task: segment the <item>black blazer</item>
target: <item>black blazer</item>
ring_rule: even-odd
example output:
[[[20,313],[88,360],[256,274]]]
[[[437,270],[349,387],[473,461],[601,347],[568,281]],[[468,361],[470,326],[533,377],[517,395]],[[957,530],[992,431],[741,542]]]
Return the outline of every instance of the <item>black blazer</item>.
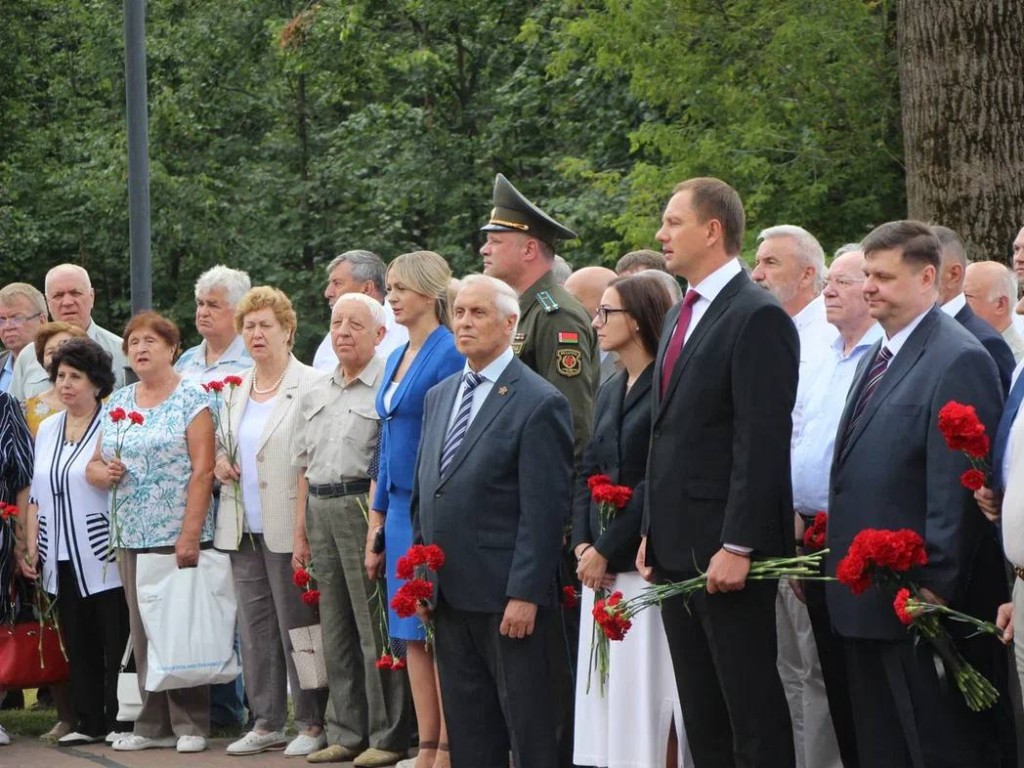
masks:
[[[570,405],[562,393],[514,357],[495,383],[472,422],[444,477],[439,474],[439,463],[450,416],[460,389],[462,371],[449,377],[428,391],[411,505],[414,541],[438,544],[446,553],[446,562],[437,574],[440,596],[458,610],[501,614],[510,598],[515,598],[546,606],[552,604],[564,529],[571,512],[573,463],[573,432]]]
[[[975,314],[969,305],[965,305],[955,316],[956,320],[960,322],[982,345],[996,363],[1004,396],[1009,392],[1013,372],[1016,366],[1012,351],[1001,335],[987,322]]]
[[[752,283],[744,272],[731,279],[709,306],[680,353],[664,399],[660,397],[662,361],[678,317],[680,304],[667,315],[653,377],[653,420],[648,462],[644,527],[648,540],[648,564],[678,574],[691,574],[707,568],[711,556],[726,543],[751,548],[755,556],[777,556],[793,551],[793,512],[790,467],[791,418],[797,386],[800,344],[794,324],[772,295]]]
[[[577,478],[573,512],[572,549],[584,542],[591,543],[598,552],[608,560],[608,571],[614,573],[635,570],[635,559],[640,540],[648,449],[650,440],[653,364],[642,372],[630,390],[626,390],[627,373],[623,371],[612,376],[601,388],[597,396],[593,433],[584,454],[581,473]],[[610,475],[613,483],[634,488],[633,497],[627,506],[612,517],[605,531],[598,537],[600,526],[598,505],[593,502],[587,480],[594,474]]]

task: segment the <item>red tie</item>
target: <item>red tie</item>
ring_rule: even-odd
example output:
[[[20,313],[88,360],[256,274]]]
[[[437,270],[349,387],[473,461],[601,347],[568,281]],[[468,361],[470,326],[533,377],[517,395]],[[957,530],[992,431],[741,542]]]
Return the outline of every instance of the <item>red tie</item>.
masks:
[[[663,398],[679,357],[693,313],[693,306],[701,296],[691,288],[685,295],[674,332],[666,349],[662,364],[661,395]]]

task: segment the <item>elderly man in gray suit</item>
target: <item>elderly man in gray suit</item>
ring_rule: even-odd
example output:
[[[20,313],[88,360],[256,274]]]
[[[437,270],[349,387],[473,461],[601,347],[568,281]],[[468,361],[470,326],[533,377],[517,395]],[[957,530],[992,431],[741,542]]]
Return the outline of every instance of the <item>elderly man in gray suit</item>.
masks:
[[[435,612],[437,661],[453,765],[477,768],[507,768],[510,748],[516,765],[525,768],[553,768],[557,763],[555,731],[547,672],[543,625],[552,619],[555,577],[565,524],[570,512],[573,469],[573,434],[570,407],[563,394],[517,359],[510,348],[519,315],[517,294],[503,282],[478,274],[465,278],[452,308],[457,349],[468,359],[464,371],[441,382],[427,393],[412,507],[415,537],[425,543],[440,545],[447,557],[438,574],[438,592]]]
[[[959,476],[969,466],[963,453],[948,449],[937,426],[939,410],[950,400],[973,405],[991,435],[1001,413],[1002,389],[994,361],[970,332],[936,306],[940,243],[926,224],[903,220],[879,226],[862,242],[866,278],[863,289],[870,313],[881,325],[885,335],[866,352],[855,376],[837,432],[830,484],[828,536],[828,572],[833,575],[856,534],[863,529],[915,529],[925,540],[929,562],[909,574],[927,598],[991,621],[1007,592],[995,527],[986,521]],[[970,713],[947,668],[943,676],[928,642],[918,642],[893,612],[893,591],[873,587],[857,597],[843,584],[827,584],[827,603],[833,624],[844,641],[860,763],[873,768],[904,766],[943,768],[1006,764],[999,760],[1013,754],[1012,723],[1001,703],[987,712]],[[1001,690],[1006,691],[1006,656],[992,638],[966,638],[962,631],[956,643],[966,657]]]

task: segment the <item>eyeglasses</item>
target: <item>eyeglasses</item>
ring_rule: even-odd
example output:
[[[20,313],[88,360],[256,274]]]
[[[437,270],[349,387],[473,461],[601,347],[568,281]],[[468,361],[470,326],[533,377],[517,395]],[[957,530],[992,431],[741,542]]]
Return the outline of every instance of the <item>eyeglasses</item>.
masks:
[[[0,328],[7,327],[7,326],[18,327],[31,320],[41,316],[42,312],[38,312],[30,316],[20,315],[14,315],[7,317],[0,316]]]
[[[838,288],[848,288],[854,284],[866,282],[864,278],[857,279],[840,276],[842,277],[830,278],[826,278],[823,282],[823,288],[827,288],[831,286]]]
[[[598,307],[595,316],[602,325],[607,323],[609,314],[629,312],[628,310],[621,308],[617,308],[607,307],[602,305]]]

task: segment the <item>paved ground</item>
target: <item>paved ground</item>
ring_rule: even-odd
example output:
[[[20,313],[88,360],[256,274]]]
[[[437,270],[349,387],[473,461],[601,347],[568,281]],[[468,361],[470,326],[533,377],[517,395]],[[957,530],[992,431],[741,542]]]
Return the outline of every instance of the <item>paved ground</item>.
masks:
[[[59,748],[45,745],[36,738],[14,736],[10,746],[0,747],[0,768],[113,768],[159,768],[163,766],[179,768],[231,767],[236,768],[298,768],[309,765],[303,758],[285,758],[279,751],[241,757],[229,757],[224,751],[231,739],[211,739],[207,750],[201,753],[179,754],[173,749],[154,749],[135,752],[115,752],[107,745],[93,745],[71,748]],[[341,768],[352,766],[350,762],[329,764]]]

